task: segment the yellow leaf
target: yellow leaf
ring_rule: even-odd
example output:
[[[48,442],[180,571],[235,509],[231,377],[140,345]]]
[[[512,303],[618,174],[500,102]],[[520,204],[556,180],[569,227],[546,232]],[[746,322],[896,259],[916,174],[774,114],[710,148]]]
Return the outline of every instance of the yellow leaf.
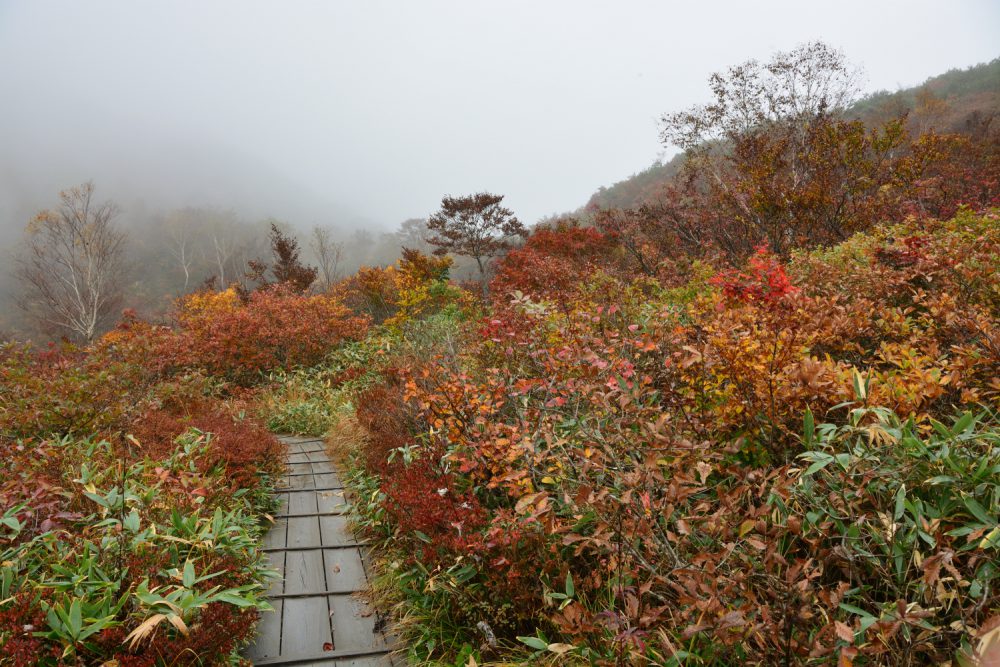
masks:
[[[145,620],[128,635],[122,643],[129,642],[129,650],[133,649],[148,636],[154,632],[159,623],[167,617],[163,614],[154,614]]]
[[[188,633],[188,629],[186,625],[181,617],[177,615],[172,615],[167,618],[173,626],[179,630],[185,637]]]
[[[552,643],[547,646],[548,650],[557,654],[557,655],[561,655],[575,649],[575,646],[569,644],[563,643]]]

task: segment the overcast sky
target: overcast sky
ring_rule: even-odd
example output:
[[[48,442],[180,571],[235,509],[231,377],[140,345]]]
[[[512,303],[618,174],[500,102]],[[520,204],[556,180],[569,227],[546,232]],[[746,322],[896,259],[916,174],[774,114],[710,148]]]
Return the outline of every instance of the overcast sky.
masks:
[[[987,61],[1000,55],[1000,1],[749,2],[508,1],[494,2],[354,1],[82,1],[0,0],[0,226],[23,227],[24,213],[54,203],[56,190],[90,179],[135,215],[142,198],[150,208],[211,204],[308,225],[318,222],[393,227],[405,218],[430,214],[443,196],[487,189],[507,195],[507,202],[524,221],[582,206],[593,191],[641,170],[663,154],[657,139],[657,116],[707,99],[706,77],[715,70],[817,38],[836,46],[865,68],[868,90],[909,86],[948,69]]]

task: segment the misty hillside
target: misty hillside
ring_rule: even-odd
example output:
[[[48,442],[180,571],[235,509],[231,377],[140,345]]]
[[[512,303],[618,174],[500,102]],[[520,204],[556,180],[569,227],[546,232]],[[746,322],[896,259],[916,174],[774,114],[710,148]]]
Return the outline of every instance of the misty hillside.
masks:
[[[933,128],[938,131],[964,133],[979,131],[986,126],[997,132],[995,117],[1000,113],[1000,57],[989,62],[962,69],[953,69],[943,74],[931,77],[919,85],[895,91],[878,91],[865,96],[850,107],[847,113],[849,117],[857,117],[868,123],[877,123],[905,113],[911,115],[911,131]],[[676,175],[684,160],[683,154],[678,154],[666,162],[658,161],[647,168],[609,186],[599,188],[580,211],[614,208],[626,208],[638,206],[654,197],[658,188]]]

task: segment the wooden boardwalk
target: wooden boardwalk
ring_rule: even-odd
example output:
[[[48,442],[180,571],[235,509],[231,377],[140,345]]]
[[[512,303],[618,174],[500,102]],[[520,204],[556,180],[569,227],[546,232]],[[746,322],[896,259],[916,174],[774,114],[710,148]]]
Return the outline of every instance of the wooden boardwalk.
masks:
[[[269,588],[269,600],[276,611],[263,613],[255,643],[246,650],[245,656],[256,665],[324,665],[344,667],[386,667],[403,663],[389,656],[390,647],[378,616],[355,594],[367,589],[366,554],[347,526],[347,504],[339,477],[320,440],[315,439],[282,437],[288,448],[286,480],[279,492],[281,507],[263,545],[273,567],[283,575]]]

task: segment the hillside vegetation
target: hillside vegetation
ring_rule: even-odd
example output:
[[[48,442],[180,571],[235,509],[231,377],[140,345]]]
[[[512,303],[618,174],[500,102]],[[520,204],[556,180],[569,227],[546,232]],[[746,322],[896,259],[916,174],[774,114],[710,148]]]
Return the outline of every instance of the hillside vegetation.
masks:
[[[928,79],[918,86],[893,92],[881,91],[869,94],[855,102],[844,112],[847,117],[859,119],[868,125],[876,125],[905,114],[909,131],[917,134],[931,130],[943,133],[955,133],[975,138],[985,134],[990,136],[991,150],[995,153],[1000,132],[997,116],[1000,105],[1000,58],[962,70],[956,69]],[[658,162],[628,178],[598,190],[578,213],[614,208],[629,209],[656,202],[663,187],[677,177],[686,158],[682,153],[665,162]]]
[[[283,453],[270,431],[324,436],[346,473],[358,530],[372,543],[375,602],[391,617],[410,663],[464,667],[487,664],[646,665],[990,665],[1000,657],[1000,168],[995,129],[977,135],[916,128],[900,116],[865,124],[831,103],[851,92],[851,69],[825,45],[812,43],[764,64],[747,62],[712,80],[716,104],[671,114],[665,130],[689,147],[662,199],[526,230],[493,192],[444,198],[425,240],[437,253],[407,247],[397,262],[318,285],[292,237],[272,226],[272,260],[254,262],[245,281],[204,285],[173,303],[168,324],[148,322],[131,312],[87,345],[7,343],[0,352],[0,665],[236,665],[260,614],[269,612],[260,539],[267,527]],[[805,72],[830,94],[794,96],[788,83]],[[454,254],[479,268],[480,282],[454,281]]]

